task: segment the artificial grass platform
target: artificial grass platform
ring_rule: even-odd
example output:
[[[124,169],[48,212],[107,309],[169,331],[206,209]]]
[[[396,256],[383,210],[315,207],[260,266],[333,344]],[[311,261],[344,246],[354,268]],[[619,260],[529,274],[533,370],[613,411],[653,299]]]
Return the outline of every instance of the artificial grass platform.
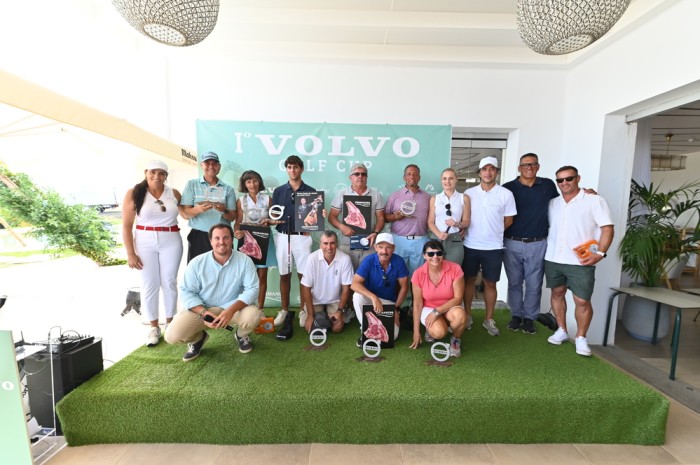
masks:
[[[669,403],[662,395],[595,357],[576,356],[573,342],[554,347],[545,340],[552,332],[539,325],[536,336],[506,330],[509,312],[497,310],[495,318],[501,329],[501,337],[490,337],[481,326],[484,311],[476,311],[474,328],[462,337],[462,356],[450,367],[428,366],[429,345],[425,343],[417,350],[410,350],[411,332],[403,330],[394,349],[384,349],[381,363],[357,362],[362,352],[354,346],[359,333],[355,320],[340,334],[331,334],[325,351],[307,351],[310,342],[304,331],[296,326],[293,339],[281,343],[271,334],[253,336],[254,352],[240,354],[230,332],[212,330],[199,358],[187,363],[180,361],[187,346],[170,346],[163,342],[154,348],[140,348],[64,397],[56,407],[69,445],[109,443],[191,443],[216,444],[335,443],[365,444],[374,443],[619,443],[656,445],[664,443]]]

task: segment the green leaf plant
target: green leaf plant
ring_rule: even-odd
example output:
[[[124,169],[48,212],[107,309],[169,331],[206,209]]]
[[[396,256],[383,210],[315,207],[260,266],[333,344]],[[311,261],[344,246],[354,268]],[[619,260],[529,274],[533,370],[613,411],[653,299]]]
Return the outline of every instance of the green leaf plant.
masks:
[[[125,263],[124,259],[117,259],[109,255],[113,241],[110,231],[106,230],[100,218],[93,209],[80,205],[67,205],[56,191],[42,189],[35,185],[27,174],[13,172],[0,165],[0,214],[15,223],[27,223],[33,226],[30,235],[44,240],[49,248],[61,251],[70,249],[92,260],[101,266],[116,265]]]
[[[622,259],[622,268],[635,280],[648,287],[657,286],[667,275],[672,266],[679,260],[683,260],[699,250],[697,244],[700,239],[700,231],[698,221],[700,217],[700,180],[686,183],[676,189],[661,192],[661,186],[655,186],[652,182],[648,186],[632,181],[627,220],[627,230],[620,243],[619,254]],[[695,225],[690,227],[692,221]]]

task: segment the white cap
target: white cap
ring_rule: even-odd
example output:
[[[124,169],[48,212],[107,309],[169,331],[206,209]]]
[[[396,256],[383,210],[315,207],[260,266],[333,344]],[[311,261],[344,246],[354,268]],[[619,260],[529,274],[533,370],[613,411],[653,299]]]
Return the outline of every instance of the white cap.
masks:
[[[489,156],[484,158],[480,160],[479,165],[479,169],[481,169],[485,166],[487,165],[491,165],[498,169],[499,167],[497,158]]]
[[[382,242],[386,242],[392,245],[394,245],[393,237],[391,234],[387,233],[381,233],[377,235],[375,242],[375,244],[378,244]]]
[[[166,171],[164,172],[168,173],[168,168],[167,164],[162,161],[158,160],[150,160],[152,161],[148,162],[145,169],[148,170],[157,170],[155,169]]]

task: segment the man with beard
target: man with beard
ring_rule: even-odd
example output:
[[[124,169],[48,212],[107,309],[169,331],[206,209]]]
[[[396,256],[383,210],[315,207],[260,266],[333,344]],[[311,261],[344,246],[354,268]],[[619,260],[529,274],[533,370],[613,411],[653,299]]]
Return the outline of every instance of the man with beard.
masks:
[[[187,362],[197,358],[208,338],[207,329],[232,329],[241,354],[252,352],[252,345],[249,335],[260,322],[260,312],[253,303],[258,299],[259,283],[255,266],[248,256],[233,250],[233,230],[229,224],[213,225],[208,234],[213,251],[198,255],[187,265],[180,288],[180,297],[187,311],[177,313],[166,331],[165,340],[170,344],[188,343],[188,349],[182,360]],[[232,328],[229,324],[237,325],[237,330]]]

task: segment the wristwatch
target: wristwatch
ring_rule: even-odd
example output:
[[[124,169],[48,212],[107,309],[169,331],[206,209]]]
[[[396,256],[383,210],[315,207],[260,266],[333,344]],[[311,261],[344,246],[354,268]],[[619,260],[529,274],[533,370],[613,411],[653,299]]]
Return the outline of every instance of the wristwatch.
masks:
[[[608,255],[604,252],[599,250],[595,252],[597,253],[595,254],[597,254],[603,257],[604,258],[608,257],[606,256]]]
[[[440,316],[440,312],[436,309],[434,309],[433,312],[437,318],[437,316]]]

